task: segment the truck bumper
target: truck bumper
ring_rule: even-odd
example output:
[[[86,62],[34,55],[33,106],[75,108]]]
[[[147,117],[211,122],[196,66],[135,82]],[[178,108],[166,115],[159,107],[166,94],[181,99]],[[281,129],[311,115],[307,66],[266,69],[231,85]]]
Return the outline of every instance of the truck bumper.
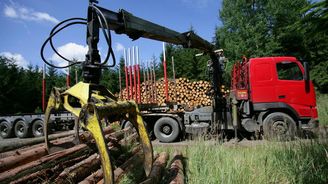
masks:
[[[193,123],[190,125],[185,125],[185,132],[191,134],[198,134],[198,135],[202,134],[206,134],[209,127],[209,124],[207,123]]]
[[[301,128],[304,129],[308,130],[318,128],[319,126],[319,122],[318,118],[312,118],[307,122],[309,123],[301,124]]]

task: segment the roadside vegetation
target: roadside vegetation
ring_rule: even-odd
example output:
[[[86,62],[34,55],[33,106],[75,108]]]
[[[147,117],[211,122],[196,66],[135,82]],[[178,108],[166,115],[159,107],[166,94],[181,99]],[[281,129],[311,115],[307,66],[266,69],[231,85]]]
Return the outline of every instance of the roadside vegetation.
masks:
[[[327,126],[328,124],[328,94],[323,94],[317,93],[317,103],[318,113],[320,125],[322,125]]]
[[[328,182],[328,149],[328,141],[307,140],[305,141],[299,141],[283,143],[273,142],[266,142],[257,146],[253,145],[244,146],[232,145],[226,146],[209,144],[209,142],[199,141],[194,145],[180,148],[185,156],[185,160],[187,167],[185,169],[186,183],[199,184],[207,183],[208,184],[220,184],[218,183],[233,184],[237,183],[242,184],[260,183],[264,184],[269,183],[310,183],[323,184]],[[157,152],[165,151],[172,152],[178,148],[166,147],[155,148]]]

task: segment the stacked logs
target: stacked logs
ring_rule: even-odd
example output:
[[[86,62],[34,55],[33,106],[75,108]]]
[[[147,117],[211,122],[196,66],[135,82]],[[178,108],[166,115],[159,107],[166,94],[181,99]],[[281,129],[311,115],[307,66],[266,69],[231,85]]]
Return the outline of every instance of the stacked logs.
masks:
[[[206,81],[191,81],[185,78],[178,78],[175,82],[171,80],[168,83],[169,91],[168,89],[169,98],[169,102],[174,102],[178,104],[187,106],[188,107],[207,106],[211,105],[211,96],[206,94],[211,90],[211,84]],[[146,81],[141,84],[141,103],[146,104],[151,103],[155,103],[159,105],[166,105],[165,93],[164,88],[165,90],[165,84],[163,79],[160,79],[154,83],[150,81]],[[128,100],[128,94],[126,88],[123,91],[123,98]]]
[[[81,143],[76,145],[72,143],[74,139],[73,134],[66,137],[62,137],[51,141],[52,145],[67,147],[67,148],[48,154],[43,143],[19,148],[0,153],[0,183],[11,183],[15,184],[24,183],[80,183],[84,184],[99,183],[103,183],[103,175],[100,158],[93,137],[87,132],[82,132],[79,137]],[[111,128],[105,128],[104,133],[110,153],[113,159],[115,184],[119,182],[130,174],[135,175],[137,169],[140,172],[140,166],[143,162],[143,155],[141,147],[139,143],[137,134],[129,128],[121,130],[115,131]],[[161,153],[156,156],[150,176],[146,178],[144,173],[141,174],[138,181],[133,180],[132,183],[157,183],[165,179],[165,183],[184,183],[182,159],[181,153],[176,153],[171,162],[171,166],[169,170],[165,170],[168,159],[168,153]],[[177,154],[180,155],[179,160],[177,160]]]

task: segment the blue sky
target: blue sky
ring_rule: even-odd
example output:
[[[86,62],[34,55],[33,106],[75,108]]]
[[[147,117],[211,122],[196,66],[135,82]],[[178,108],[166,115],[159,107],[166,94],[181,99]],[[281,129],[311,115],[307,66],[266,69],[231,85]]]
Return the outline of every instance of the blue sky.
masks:
[[[60,21],[73,17],[86,17],[88,1],[83,0],[3,0],[0,3],[0,23],[1,27],[0,32],[0,54],[6,56],[15,58],[18,62],[18,64],[25,67],[29,64],[42,66],[42,61],[39,54],[41,46],[52,28]],[[117,11],[122,8],[137,16],[180,32],[185,32],[192,26],[199,35],[209,41],[213,40],[215,27],[220,25],[218,13],[223,0],[168,0],[164,1],[144,0],[100,0],[99,6],[113,11]],[[54,40],[55,45],[65,56],[83,59],[87,49],[85,41],[85,26],[81,25],[76,25],[63,31]],[[114,52],[117,58],[123,55],[122,48],[130,48],[133,46],[138,46],[140,51],[140,58],[142,62],[151,59],[152,55],[158,58],[162,50],[162,43],[157,41],[142,39],[135,41],[131,41],[127,36],[112,34]],[[107,50],[107,46],[102,38],[99,44],[99,49],[103,58]],[[57,62],[61,62],[48,47],[45,53],[47,58],[51,58]]]

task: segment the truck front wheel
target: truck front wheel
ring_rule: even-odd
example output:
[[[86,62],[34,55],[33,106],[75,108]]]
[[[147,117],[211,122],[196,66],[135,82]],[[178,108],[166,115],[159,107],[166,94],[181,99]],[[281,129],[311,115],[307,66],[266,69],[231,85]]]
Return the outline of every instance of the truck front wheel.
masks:
[[[154,127],[154,133],[157,139],[161,142],[163,142],[167,143],[172,142],[176,140],[180,133],[180,130],[179,125],[177,121],[169,117],[163,117],[159,119],[158,119],[155,124]]]
[[[282,141],[293,140],[295,136],[296,132],[296,123],[293,118],[292,118],[287,114],[280,112],[275,112],[270,114],[264,119],[263,124],[264,138],[268,140],[275,140]]]
[[[21,120],[17,121],[19,122],[16,122],[14,129],[15,135],[19,138],[24,138],[28,137],[30,132],[29,131],[29,127],[25,121]]]
[[[12,135],[12,126],[9,122],[5,121],[2,121],[0,124],[0,134],[2,138],[10,138]]]

